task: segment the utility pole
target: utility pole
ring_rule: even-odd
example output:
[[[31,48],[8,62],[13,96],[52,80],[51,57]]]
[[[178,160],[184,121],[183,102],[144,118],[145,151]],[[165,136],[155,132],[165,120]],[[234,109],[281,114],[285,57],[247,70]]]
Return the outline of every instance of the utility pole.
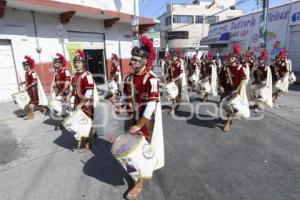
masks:
[[[139,43],[139,20],[138,16],[139,18],[138,9],[138,0],[133,0],[134,2],[134,17],[132,22],[133,36],[133,45],[136,46],[140,46]]]
[[[263,18],[261,32],[262,40],[261,44],[261,48],[262,48],[266,49],[267,41],[267,34],[268,18],[268,12],[269,4],[269,0],[263,0]]]

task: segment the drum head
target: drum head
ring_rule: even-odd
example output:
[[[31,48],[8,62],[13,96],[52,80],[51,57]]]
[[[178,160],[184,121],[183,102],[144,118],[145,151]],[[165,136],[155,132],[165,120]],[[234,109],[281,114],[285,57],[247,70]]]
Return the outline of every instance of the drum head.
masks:
[[[141,138],[141,136],[136,136],[129,134],[124,134],[120,136],[119,136],[115,142],[112,147],[112,154],[116,156],[117,157],[127,154],[140,142]]]

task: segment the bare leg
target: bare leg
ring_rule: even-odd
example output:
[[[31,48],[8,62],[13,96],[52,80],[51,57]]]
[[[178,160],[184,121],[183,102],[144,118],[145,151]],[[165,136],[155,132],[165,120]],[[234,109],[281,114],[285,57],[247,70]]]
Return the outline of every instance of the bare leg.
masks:
[[[230,114],[228,114],[228,117],[226,122],[225,122],[223,130],[226,132],[229,132],[230,130],[230,126],[232,119],[232,115]]]
[[[28,120],[35,118],[34,117],[34,104],[29,104],[28,109],[29,107],[29,109],[27,116],[23,119]]]
[[[169,110],[169,114],[173,114],[171,115],[175,114],[176,102],[176,100],[174,99],[172,99],[172,106],[170,112]]]
[[[141,192],[143,187],[144,181],[142,178],[140,179],[136,182],[134,186],[128,193],[126,197],[131,200],[132,199],[137,199]]]
[[[83,153],[91,149],[91,147],[90,138],[82,138],[80,143],[79,146],[80,150],[79,148],[79,153]]]
[[[206,102],[208,99],[209,93],[205,93],[203,97],[203,102]]]

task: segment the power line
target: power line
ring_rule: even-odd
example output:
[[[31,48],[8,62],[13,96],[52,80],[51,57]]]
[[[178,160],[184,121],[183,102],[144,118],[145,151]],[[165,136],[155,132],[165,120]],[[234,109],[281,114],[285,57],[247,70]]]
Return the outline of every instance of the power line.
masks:
[[[240,4],[245,3],[250,0],[240,0],[242,1],[238,2],[235,4],[231,6],[216,13],[214,13],[214,14],[207,17],[203,18],[203,20],[210,18],[219,14],[226,11],[227,10],[228,10],[234,6],[236,6]],[[188,24],[174,28],[173,30],[172,28],[172,31],[175,30],[188,26],[193,24],[195,23],[188,23]],[[164,31],[162,32],[166,32],[168,31]]]
[[[154,16],[156,14],[166,6],[168,1],[170,1],[168,0],[167,1],[167,2],[164,3],[158,10],[154,12],[151,16]]]
[[[150,16],[154,16],[166,6],[167,6],[169,0],[167,0],[167,2],[161,7]],[[182,3],[185,4],[189,1],[191,0],[187,0]]]

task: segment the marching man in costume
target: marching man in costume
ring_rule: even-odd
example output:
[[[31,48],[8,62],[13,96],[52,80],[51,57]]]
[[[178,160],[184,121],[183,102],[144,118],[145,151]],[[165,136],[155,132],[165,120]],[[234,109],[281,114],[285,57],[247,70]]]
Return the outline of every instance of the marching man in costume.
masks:
[[[56,97],[59,96],[65,99],[66,99],[69,94],[70,90],[70,88],[71,76],[69,71],[66,66],[67,64],[67,62],[63,55],[62,55],[58,53],[55,55],[58,57],[54,58],[53,62],[55,70],[56,71],[54,75],[54,80],[52,84],[52,90],[55,94]]]
[[[75,110],[81,109],[87,116],[93,120],[94,116],[94,105],[96,97],[95,86],[95,82],[92,75],[85,67],[86,62],[85,57],[83,51],[79,50],[77,50],[77,54],[75,56],[73,60],[76,71],[77,71],[71,82],[72,88],[72,90],[68,98],[69,103],[70,101],[71,96],[74,96],[75,98],[74,102]],[[81,138],[81,144],[79,144],[80,150],[80,152],[83,152],[91,148],[90,138],[88,137],[86,138]]]
[[[254,79],[253,85],[251,87],[251,95],[252,99],[255,103],[254,107],[255,111],[253,112],[258,112],[258,110],[262,108],[261,104],[265,104],[271,107],[273,107],[272,94],[272,76],[271,69],[267,65],[267,61],[269,56],[267,51],[262,51],[260,56],[258,59],[259,63],[255,70],[253,70],[252,75]]]
[[[132,58],[131,56],[130,64],[133,69],[133,72],[125,78],[124,85],[124,95],[122,99],[127,108],[127,112],[132,114],[133,118],[131,121],[129,130],[131,134],[135,135],[135,134],[144,136],[152,147],[156,156],[160,155],[160,159],[158,159],[158,164],[155,169],[163,167],[164,163],[163,140],[160,98],[159,87],[159,80],[151,70],[154,57],[154,48],[152,42],[145,36],[141,36],[140,39],[141,47],[134,47],[131,52]],[[135,183],[134,187],[127,193],[127,199],[136,199],[140,194],[143,187],[144,179],[149,177],[140,177]],[[115,108],[120,111],[120,105]],[[160,142],[157,142],[156,138],[160,138]],[[158,145],[153,146],[155,140]]]
[[[180,104],[181,101],[185,100],[189,102],[189,101],[186,78],[185,74],[184,63],[182,59],[181,58],[181,49],[177,49],[172,55],[171,74],[171,81],[173,81],[176,85],[178,89],[178,94],[176,98],[172,99],[172,107],[170,112],[168,113],[171,114],[175,114],[175,111],[179,108]]]
[[[111,61],[112,62],[111,66],[110,79],[108,83],[108,93],[106,97],[106,99],[109,99],[113,104],[115,103],[115,99],[117,94],[120,94],[121,75],[120,68],[119,59],[117,55],[116,54],[112,54]]]
[[[217,94],[217,68],[213,59],[213,52],[210,51],[206,57],[206,61],[205,59],[202,66],[201,65],[200,75],[199,88],[200,92],[203,96],[203,102],[207,101],[208,99],[209,94],[211,94],[214,96],[218,95]]]
[[[119,58],[116,54],[112,54],[111,60],[112,64],[111,68],[110,79],[115,81],[118,85],[118,91],[119,89],[119,85],[120,85],[122,80],[121,77],[120,65]]]
[[[198,58],[196,54],[192,57],[192,59],[189,66],[188,67],[188,81],[190,90],[192,91],[196,89],[196,85],[199,78],[199,70],[200,66]]]
[[[25,75],[25,81],[20,83],[20,85],[26,85],[26,89],[30,98],[28,115],[23,119],[28,120],[35,118],[34,117],[34,110],[35,106],[41,106],[41,112],[45,114],[47,112],[48,100],[43,88],[36,71],[34,71],[35,66],[35,62],[31,57],[27,56],[25,56],[25,60],[27,60],[23,62],[23,67],[26,72]]]
[[[246,53],[240,56],[240,63],[244,68],[245,73],[247,78],[246,81],[246,85],[247,85],[250,79],[250,73],[251,75],[250,71],[250,67],[249,64],[247,60],[247,53]]]
[[[243,66],[239,64],[238,59],[240,55],[240,49],[239,45],[234,45],[233,48],[233,52],[229,54],[229,58],[228,65],[223,67],[220,73],[220,83],[221,97],[223,100],[223,104],[232,102],[230,101],[239,95],[239,103],[244,105],[244,113],[247,113],[242,117],[249,117],[250,114],[248,101],[246,91],[246,81],[247,77],[244,70]],[[227,114],[227,119],[224,125],[224,131],[229,133],[230,129],[230,125],[237,110],[233,109],[225,109],[225,110]]]
[[[274,102],[276,101],[278,97],[283,95],[283,94],[288,92],[289,82],[289,74],[288,63],[286,59],[287,53],[287,51],[286,50],[282,50],[280,53],[280,61],[275,63],[274,67],[274,71],[277,77],[277,80],[274,86],[273,101]]]
[[[164,78],[164,82],[166,83],[170,81],[171,79],[171,70],[172,60],[171,56],[169,52],[166,52],[163,59],[162,64],[162,74]]]

